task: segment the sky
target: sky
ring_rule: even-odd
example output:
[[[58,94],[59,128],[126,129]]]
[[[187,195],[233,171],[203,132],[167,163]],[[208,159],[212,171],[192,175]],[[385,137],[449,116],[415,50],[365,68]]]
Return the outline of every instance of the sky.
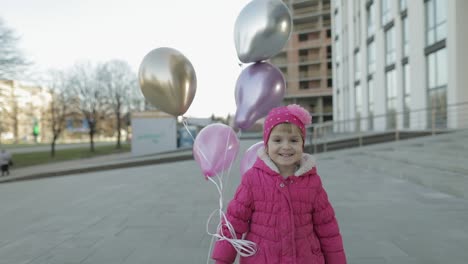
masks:
[[[193,101],[184,116],[191,117],[209,117],[213,114],[223,117],[236,112],[234,94],[235,84],[242,70],[236,51],[234,41],[234,27],[237,17],[250,0],[75,0],[0,0],[0,15],[8,27],[14,30],[20,38],[19,46],[27,57],[35,63],[35,71],[40,72],[50,69],[65,69],[80,61],[103,62],[113,59],[125,60],[129,63],[136,74],[145,55],[154,49],[162,47],[171,47],[183,53],[194,67],[197,78],[197,90]]]

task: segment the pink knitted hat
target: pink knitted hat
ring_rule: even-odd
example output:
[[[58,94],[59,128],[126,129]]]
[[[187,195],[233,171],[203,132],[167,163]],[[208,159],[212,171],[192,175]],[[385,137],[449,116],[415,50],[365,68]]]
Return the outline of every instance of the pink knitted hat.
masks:
[[[305,141],[306,131],[304,126],[311,124],[311,117],[310,113],[300,106],[296,104],[290,104],[292,105],[277,107],[272,109],[267,116],[264,123],[264,131],[263,133],[264,145],[267,146],[271,131],[276,125],[283,123],[290,123],[295,125],[300,128],[303,141]]]

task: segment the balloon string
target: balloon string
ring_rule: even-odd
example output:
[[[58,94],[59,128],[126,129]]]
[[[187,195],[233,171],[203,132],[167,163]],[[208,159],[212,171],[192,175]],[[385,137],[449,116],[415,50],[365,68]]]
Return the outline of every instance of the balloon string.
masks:
[[[195,139],[188,127],[188,120],[187,122],[188,118],[183,116],[182,117],[182,122],[189,135],[190,135],[193,141],[195,140]]]
[[[186,130],[191,137],[194,143],[195,143],[195,138],[188,127],[188,118],[182,116],[182,123],[184,126]],[[197,145],[193,144],[193,148],[196,148],[197,148],[197,151],[198,152],[200,153],[204,160],[210,164],[210,168],[212,166],[211,162],[202,150],[198,148],[197,147]],[[206,175],[205,177],[207,177]]]
[[[212,238],[209,252],[211,252],[212,247],[214,238],[218,238],[220,241],[224,240],[229,242],[234,248],[240,256],[244,257],[248,257],[254,255],[257,251],[257,247],[255,243],[251,241],[242,239],[238,239],[234,228],[223,211],[223,198],[222,179],[217,174],[216,176],[220,184],[210,177],[208,179],[215,184],[219,194],[219,208],[214,210],[209,216],[206,225],[206,232],[213,237]],[[219,213],[219,223],[214,234],[209,231],[209,225],[212,219],[216,213]],[[223,227],[227,228],[228,233],[229,231],[229,236],[224,235]],[[208,255],[207,264],[209,261],[209,257]]]

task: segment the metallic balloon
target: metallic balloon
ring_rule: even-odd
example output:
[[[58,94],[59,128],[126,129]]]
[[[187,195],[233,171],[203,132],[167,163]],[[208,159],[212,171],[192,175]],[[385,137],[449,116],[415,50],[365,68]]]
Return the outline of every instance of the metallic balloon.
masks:
[[[245,63],[256,62],[268,59],[280,52],[289,40],[292,32],[292,17],[288,7],[280,0],[253,0],[242,9],[235,22],[234,35],[235,44],[237,55],[241,62]]]
[[[246,67],[241,73],[236,83],[235,90],[235,99],[237,107],[234,120],[235,128],[248,129],[259,119],[266,116],[271,109],[280,105],[284,97],[286,84],[282,73],[278,68],[267,62],[257,62]]]
[[[192,65],[188,59],[180,52],[172,48],[162,47],[150,51],[144,58],[140,65],[138,77],[141,91],[146,99],[158,109],[175,116],[183,115],[187,111],[193,100],[196,92],[197,85],[196,74]]]

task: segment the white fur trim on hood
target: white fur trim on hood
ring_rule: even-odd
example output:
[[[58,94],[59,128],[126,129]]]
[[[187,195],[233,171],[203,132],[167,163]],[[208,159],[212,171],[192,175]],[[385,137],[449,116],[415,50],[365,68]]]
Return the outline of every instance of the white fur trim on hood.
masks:
[[[299,167],[294,174],[294,176],[301,176],[312,169],[312,168],[316,166],[315,157],[309,154],[305,153],[303,153],[300,163]],[[279,174],[280,173],[278,168],[274,162],[271,159],[266,152],[264,147],[260,147],[257,151],[257,154],[264,163],[271,169]]]

